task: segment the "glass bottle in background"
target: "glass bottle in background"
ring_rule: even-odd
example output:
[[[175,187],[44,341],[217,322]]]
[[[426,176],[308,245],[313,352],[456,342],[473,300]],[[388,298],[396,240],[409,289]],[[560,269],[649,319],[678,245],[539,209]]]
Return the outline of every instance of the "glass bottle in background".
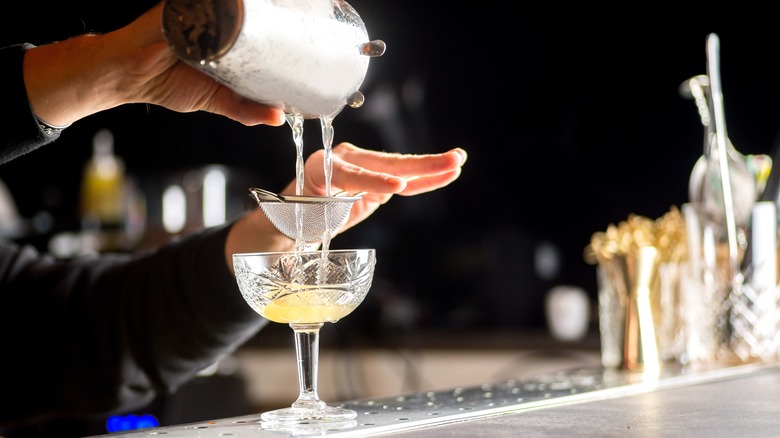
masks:
[[[127,215],[125,197],[126,180],[124,163],[122,159],[114,154],[114,138],[112,132],[106,129],[102,129],[96,133],[93,139],[93,154],[84,167],[80,198],[80,213],[82,230],[93,251],[115,251],[123,249],[123,237]]]

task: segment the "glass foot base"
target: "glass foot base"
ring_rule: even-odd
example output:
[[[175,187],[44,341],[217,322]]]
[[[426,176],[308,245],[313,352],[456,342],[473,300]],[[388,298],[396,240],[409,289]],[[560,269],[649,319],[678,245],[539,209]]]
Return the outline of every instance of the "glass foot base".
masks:
[[[262,422],[261,423],[261,429],[288,434],[291,436],[322,436],[332,432],[336,432],[352,428],[357,426],[357,420],[338,420],[334,421],[322,421],[298,423]]]
[[[262,413],[260,418],[263,422],[287,424],[311,424],[325,422],[336,422],[354,419],[358,413],[352,410],[338,407],[324,406],[324,407],[315,409],[307,408],[291,407],[279,409]]]

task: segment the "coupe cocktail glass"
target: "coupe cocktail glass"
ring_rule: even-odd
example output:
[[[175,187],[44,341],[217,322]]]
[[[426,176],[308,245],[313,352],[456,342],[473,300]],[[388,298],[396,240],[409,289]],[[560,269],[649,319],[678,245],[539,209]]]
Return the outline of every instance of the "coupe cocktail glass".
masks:
[[[278,252],[233,254],[233,260],[236,278],[244,299],[257,313],[274,322],[289,324],[294,331],[298,368],[299,396],[291,407],[265,412],[260,416],[263,421],[290,424],[348,420],[356,417],[356,412],[345,408],[329,406],[319,398],[317,391],[319,332],[325,322],[334,323],[349,314],[363,301],[371,286],[376,260],[374,249],[347,249],[339,250],[296,252]]]

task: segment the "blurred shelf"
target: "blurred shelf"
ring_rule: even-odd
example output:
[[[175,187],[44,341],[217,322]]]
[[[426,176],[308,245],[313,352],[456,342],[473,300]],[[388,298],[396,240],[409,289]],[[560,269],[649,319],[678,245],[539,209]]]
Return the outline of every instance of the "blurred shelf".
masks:
[[[378,348],[397,349],[418,348],[435,350],[440,349],[449,350],[454,349],[471,350],[573,350],[598,351],[600,347],[598,327],[593,325],[585,336],[575,341],[565,341],[557,339],[545,328],[457,329],[432,329],[365,332],[357,332],[351,329],[343,330],[338,324],[326,324],[321,331],[321,348]],[[258,349],[275,348],[292,345],[293,341],[292,333],[287,325],[271,323],[264,328],[257,335],[245,344],[244,348]]]

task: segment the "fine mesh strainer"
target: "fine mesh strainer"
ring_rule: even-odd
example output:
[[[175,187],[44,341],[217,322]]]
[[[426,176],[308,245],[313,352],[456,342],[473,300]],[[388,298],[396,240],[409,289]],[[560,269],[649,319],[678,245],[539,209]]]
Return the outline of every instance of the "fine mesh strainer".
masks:
[[[251,194],[265,214],[277,229],[288,237],[299,242],[310,243],[322,241],[325,233],[330,236],[346,223],[353,205],[361,196],[309,196],[281,195],[259,188],[250,188]]]

